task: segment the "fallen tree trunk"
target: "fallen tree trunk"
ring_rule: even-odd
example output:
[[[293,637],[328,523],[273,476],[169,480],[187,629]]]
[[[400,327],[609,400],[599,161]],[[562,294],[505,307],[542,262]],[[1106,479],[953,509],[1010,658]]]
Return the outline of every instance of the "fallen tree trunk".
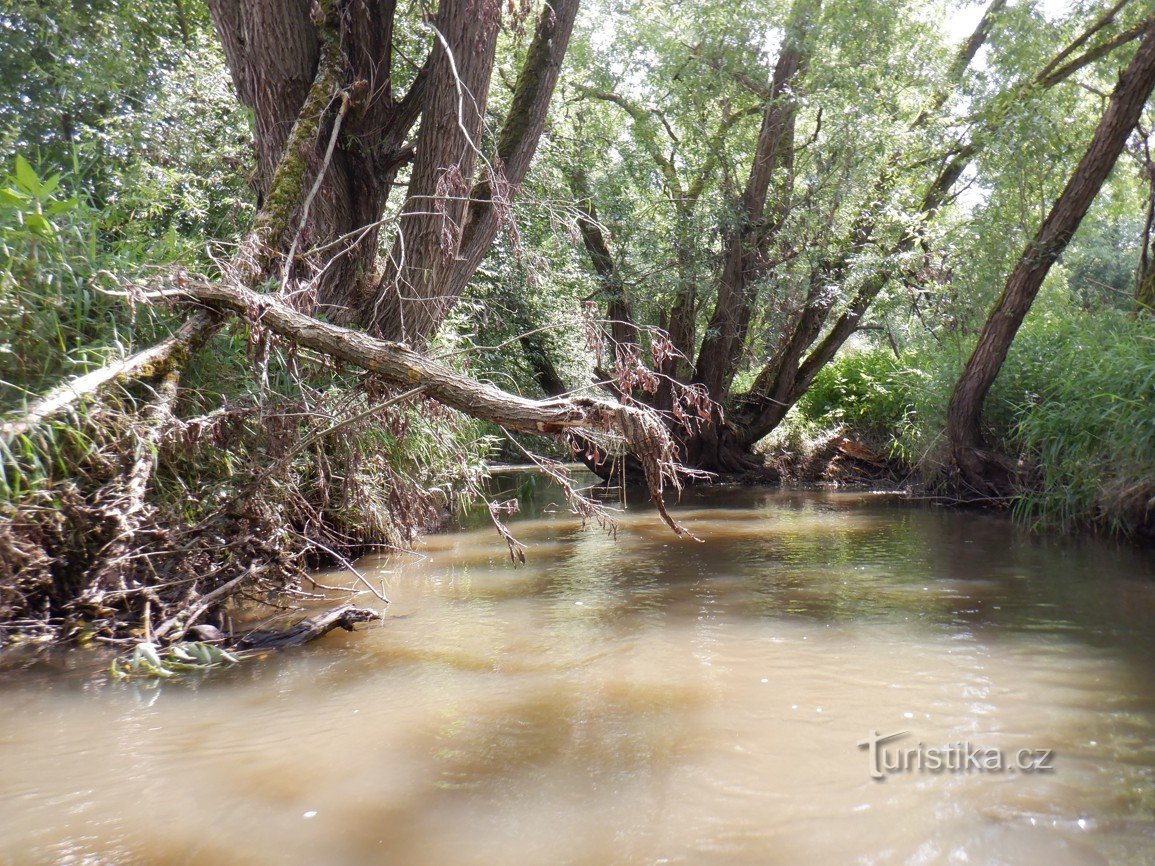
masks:
[[[261,294],[233,283],[188,283],[180,290],[184,295],[244,317],[293,343],[365,369],[390,385],[401,388],[422,387],[425,396],[457,411],[511,430],[532,434],[601,433],[619,436],[642,465],[651,498],[664,521],[680,536],[686,531],[672,520],[665,507],[663,492],[667,484],[680,489],[677,448],[662,418],[650,409],[587,397],[577,397],[534,400],[512,394],[463,374],[400,343],[377,339],[363,332],[324,322],[294,309],[278,296]]]
[[[383,618],[380,612],[370,609],[344,605],[306,619],[283,631],[259,631],[251,633],[243,638],[238,645],[242,650],[255,650],[282,649],[299,646],[317,639],[338,628],[352,632],[358,623],[379,621]]]
[[[204,310],[190,318],[171,336],[122,360],[108,364],[98,369],[70,380],[32,403],[21,415],[0,426],[0,441],[7,444],[17,437],[28,432],[45,421],[67,410],[85,398],[93,396],[114,385],[162,376],[181,363],[195,348],[206,340],[220,324],[220,318]]]
[[[187,286],[183,291],[192,298],[236,313],[301,347],[308,348],[370,371],[390,385],[402,388],[424,387],[426,396],[461,412],[523,433],[556,434],[579,428],[608,431],[618,430],[617,415],[623,411],[641,411],[593,398],[533,400],[514,395],[462,374],[400,343],[378,339],[359,331],[324,322],[295,310],[277,296],[261,294],[237,285],[206,283]]]

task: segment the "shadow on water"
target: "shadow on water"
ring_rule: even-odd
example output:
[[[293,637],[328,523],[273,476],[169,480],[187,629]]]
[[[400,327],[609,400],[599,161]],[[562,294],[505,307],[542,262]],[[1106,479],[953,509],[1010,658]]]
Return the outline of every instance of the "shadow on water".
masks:
[[[996,515],[934,508],[908,502],[895,495],[827,490],[776,490],[722,486],[685,491],[677,518],[705,540],[700,544],[674,539],[659,522],[641,491],[634,491],[616,539],[582,524],[567,514],[557,489],[541,487],[514,525],[516,535],[529,546],[529,565],[523,569],[502,568],[502,550],[486,540],[492,532],[479,517],[467,533],[445,537],[429,546],[437,568],[457,573],[486,568],[502,577],[460,586],[459,598],[512,599],[532,596],[581,599],[607,621],[622,619],[631,629],[639,618],[697,615],[703,600],[724,615],[844,622],[890,619],[981,630],[993,639],[1024,632],[1057,634],[1094,645],[1133,644],[1149,656],[1155,631],[1155,559],[1147,552],[1096,538],[1063,539],[1033,534]],[[528,490],[525,484],[509,484],[508,489]]]

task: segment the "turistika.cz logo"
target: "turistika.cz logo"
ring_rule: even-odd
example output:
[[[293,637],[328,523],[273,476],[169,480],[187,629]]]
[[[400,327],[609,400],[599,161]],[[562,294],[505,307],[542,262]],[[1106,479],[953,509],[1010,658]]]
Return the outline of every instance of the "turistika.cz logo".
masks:
[[[1050,749],[1021,749],[1008,752],[998,748],[978,747],[966,742],[929,747],[920,741],[916,746],[901,748],[885,745],[909,735],[909,730],[881,735],[876,729],[865,739],[858,742],[858,748],[867,750],[871,778],[882,780],[891,774],[920,772],[931,773],[1021,773],[1025,774],[1053,772],[1054,751]]]

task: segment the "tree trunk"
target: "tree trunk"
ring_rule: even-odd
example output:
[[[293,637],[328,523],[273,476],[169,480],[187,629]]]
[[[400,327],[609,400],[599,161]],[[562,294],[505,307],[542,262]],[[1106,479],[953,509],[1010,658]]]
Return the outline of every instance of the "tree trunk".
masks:
[[[442,324],[510,214],[510,200],[524,179],[537,146],[575,20],[579,0],[559,0],[543,9],[516,85],[513,102],[498,137],[496,154],[490,163],[480,151],[501,11],[501,0],[447,0],[440,9],[436,27],[440,35],[430,60],[426,100],[414,166],[398,236],[374,291],[362,300],[361,322],[372,332],[416,346],[424,345]],[[478,158],[486,163],[480,177],[474,177]]]
[[[432,334],[451,303],[445,291],[459,251],[469,195],[480,148],[501,15],[499,0],[478,0],[477,4],[449,0],[440,6],[434,25],[436,33],[430,61],[425,105],[406,203],[402,209],[398,234],[373,297],[361,317],[371,331],[393,340],[422,345]]]
[[[391,78],[394,0],[331,0],[319,4],[304,0],[209,0],[209,6],[240,100],[254,112],[257,163],[252,182],[260,210],[285,227],[283,231],[265,236],[266,262],[273,278],[304,307],[319,306],[332,319],[350,321],[354,319],[352,288],[372,270],[377,250],[378,222],[397,171],[409,155],[403,144],[418,115],[422,75],[405,99],[395,100]],[[309,250],[325,246],[324,256],[311,256]]]
[[[1135,299],[1136,311],[1140,314],[1147,312],[1155,312],[1155,162],[1151,157],[1148,144],[1144,141],[1144,156],[1142,164],[1143,174],[1148,186],[1147,205],[1143,233],[1141,239],[1141,250],[1135,290]]]
[[[722,272],[719,277],[718,298],[697,358],[695,381],[705,386],[712,399],[724,401],[736,369],[751,315],[750,283],[759,275],[758,258],[767,241],[766,206],[770,183],[776,169],[785,163],[792,148],[797,108],[792,90],[805,67],[807,56],[808,30],[820,7],[820,0],[796,0],[775,67],[769,100],[765,108],[756,150],[737,215],[737,223],[729,233]]]
[[[587,176],[579,166],[570,173],[570,186],[579,213],[578,224],[582,239],[600,284],[601,294],[606,302],[606,317],[609,323],[610,351],[615,352],[617,347],[638,343],[638,331],[633,319],[632,311],[623,280],[607,244],[592,198]],[[612,356],[609,360],[611,367],[614,360]]]
[[[1135,298],[1137,310],[1141,313],[1150,313],[1155,312],[1155,266],[1149,264],[1141,273],[1137,285]]]
[[[1032,242],[1027,246],[984,325],[975,348],[953,392],[949,406],[947,430],[953,457],[964,481],[982,494],[1006,494],[1009,484],[1006,461],[987,451],[981,430],[982,404],[1004,361],[1015,336],[1051,266],[1066,247],[1119,156],[1155,85],[1155,17],[1148,19],[1143,39],[1134,58],[1120,77],[1089,146]]]

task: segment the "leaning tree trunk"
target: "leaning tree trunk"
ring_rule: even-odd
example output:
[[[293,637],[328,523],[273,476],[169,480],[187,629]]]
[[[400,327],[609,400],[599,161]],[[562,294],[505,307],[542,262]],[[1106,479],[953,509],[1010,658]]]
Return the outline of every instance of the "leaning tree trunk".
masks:
[[[601,293],[606,301],[606,317],[608,321],[611,353],[608,363],[612,366],[615,360],[613,355],[618,349],[638,345],[638,330],[633,319],[632,308],[626,292],[625,283],[608,246],[591,194],[588,177],[582,168],[576,166],[569,175],[570,189],[574,196],[578,217],[577,222],[583,242],[600,284]]]
[[[984,399],[998,374],[1016,334],[1050,268],[1067,245],[1116,162],[1155,85],[1155,16],[1147,20],[1143,39],[1134,58],[1119,79],[1088,148],[1032,242],[1025,249],[988,318],[973,353],[955,387],[949,404],[947,430],[954,460],[963,480],[982,495],[1003,495],[1010,491],[1011,478],[1007,459],[988,450],[981,431],[981,416]]]

